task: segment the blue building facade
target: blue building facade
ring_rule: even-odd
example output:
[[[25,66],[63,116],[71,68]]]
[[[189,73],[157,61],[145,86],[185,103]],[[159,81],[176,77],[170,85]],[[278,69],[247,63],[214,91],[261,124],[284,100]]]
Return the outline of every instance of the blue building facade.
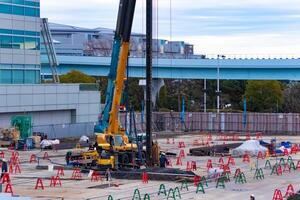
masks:
[[[41,68],[40,61],[40,4],[40,0],[0,0],[0,84],[33,84],[40,83],[40,72]]]

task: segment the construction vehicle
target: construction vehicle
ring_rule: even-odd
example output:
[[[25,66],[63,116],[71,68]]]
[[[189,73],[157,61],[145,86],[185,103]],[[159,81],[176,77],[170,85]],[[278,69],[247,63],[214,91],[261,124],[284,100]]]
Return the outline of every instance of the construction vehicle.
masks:
[[[137,143],[129,142],[129,139],[125,132],[125,129],[120,126],[118,118],[118,114],[124,85],[125,74],[130,45],[130,38],[135,8],[136,0],[120,0],[118,17],[114,40],[111,64],[111,66],[108,78],[108,83],[106,95],[105,107],[98,125],[95,126],[95,130],[96,142],[94,146],[97,149],[90,148],[89,151],[77,154],[73,154],[70,156],[70,160],[79,165],[88,166],[96,166],[100,168],[108,167],[114,169],[121,167],[126,167],[135,168],[143,165],[143,161],[146,156],[145,150],[137,145]],[[157,144],[154,144],[155,153],[156,163],[158,163],[158,159],[159,149]]]

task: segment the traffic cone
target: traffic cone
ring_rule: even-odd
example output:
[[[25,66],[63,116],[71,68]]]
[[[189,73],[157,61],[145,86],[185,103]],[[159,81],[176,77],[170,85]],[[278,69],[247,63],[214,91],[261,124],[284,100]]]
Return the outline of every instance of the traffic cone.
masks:
[[[291,149],[291,154],[297,154],[298,150],[298,145],[296,144],[294,144]]]
[[[224,164],[224,162],[223,157],[220,157],[219,160],[219,164]]]
[[[189,161],[187,161],[186,170],[187,171],[191,171],[191,166]]]
[[[142,182],[144,183],[148,183],[149,177],[147,173],[145,172],[143,172],[142,175]]]
[[[2,158],[2,160],[5,156],[5,154],[2,150],[0,153],[0,158]]]
[[[49,157],[48,152],[44,152],[43,160],[49,160]]]
[[[172,167],[172,160],[168,158],[167,161],[167,166]]]
[[[80,170],[81,169],[75,168],[73,171],[71,179],[76,180],[83,178],[82,177]]]
[[[184,149],[181,149],[179,155],[180,156],[178,157],[185,158],[185,154]]]
[[[285,156],[289,156],[289,153],[287,149],[284,149],[283,155]]]
[[[19,164],[15,165],[15,172],[14,170],[15,174],[20,173],[21,175],[21,169]]]
[[[227,165],[228,164],[229,165],[230,163],[233,167],[235,164],[235,162],[233,157],[229,156],[228,161]]]
[[[11,182],[10,178],[9,173],[4,173],[4,174],[1,181],[3,185],[5,183],[9,184]]]
[[[200,180],[200,177],[196,175],[194,177],[194,186],[197,186]]]
[[[56,185],[56,180],[54,176],[51,176],[50,183],[50,187],[55,187]]]
[[[210,159],[208,159],[206,167],[207,167],[207,170],[211,169],[212,167],[213,169],[212,160]]]
[[[14,173],[13,166],[11,163],[9,166],[9,173],[12,174]]]
[[[101,180],[101,177],[99,172],[95,171],[93,171],[91,178],[91,182],[97,182]]]
[[[57,175],[57,176],[61,176],[59,177],[64,176],[64,169],[65,168],[62,167],[58,168]]]
[[[196,171],[197,170],[197,166],[196,161],[192,161],[191,163],[191,167],[193,171]]]
[[[289,184],[287,188],[286,192],[284,196],[284,198],[286,198],[290,196],[293,196],[295,194],[293,185],[291,184]]]
[[[243,162],[246,163],[244,162],[250,163],[250,157],[247,153],[243,155],[243,161],[241,162]]]
[[[257,159],[264,159],[263,153],[260,151],[259,150],[257,157]]]
[[[176,165],[179,166],[177,165],[181,165],[182,167],[182,162],[181,157],[177,157]]]
[[[296,170],[300,168],[300,160],[297,161]]]
[[[8,183],[5,188],[5,193],[11,193],[13,195],[12,185],[9,183]]]
[[[35,154],[32,154],[30,157],[30,162],[29,160],[30,163],[37,162],[37,159]]]
[[[273,198],[272,200],[283,200],[282,194],[280,190],[279,189],[275,189],[274,193]]]
[[[35,190],[38,190],[36,189],[41,188],[43,191],[44,189],[43,183],[41,178],[38,178],[36,183]]]
[[[60,185],[61,188],[62,184],[60,176],[56,176],[55,181],[55,186],[58,185]]]

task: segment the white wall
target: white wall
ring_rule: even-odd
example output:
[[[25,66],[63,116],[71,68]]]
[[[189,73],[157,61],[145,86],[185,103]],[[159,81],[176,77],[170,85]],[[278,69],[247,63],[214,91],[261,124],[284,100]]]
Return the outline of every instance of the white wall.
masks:
[[[40,85],[0,85],[0,126],[4,127],[9,126],[11,116],[20,114],[31,115],[33,118],[34,125],[62,124],[65,123],[73,123],[96,122],[100,111],[100,93],[97,91],[79,91],[79,84],[42,84]]]

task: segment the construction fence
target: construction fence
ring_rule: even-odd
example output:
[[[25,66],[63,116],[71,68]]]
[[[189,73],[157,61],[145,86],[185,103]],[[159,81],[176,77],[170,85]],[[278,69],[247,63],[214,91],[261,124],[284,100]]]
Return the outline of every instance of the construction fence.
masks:
[[[154,112],[152,115],[152,126],[153,132],[193,132],[197,131],[218,132],[262,132],[266,134],[300,134],[300,114],[290,113],[248,113],[245,115],[242,113],[209,113],[193,112],[184,114],[184,120],[182,120],[181,113],[175,112]],[[94,136],[94,126],[97,122],[90,122],[86,123],[62,124],[32,126],[33,132],[38,132],[46,134],[52,139],[54,138],[79,137],[83,135],[90,136]],[[145,132],[145,126],[146,115],[142,117],[141,113],[135,113],[135,120],[131,120],[124,112],[119,115],[121,125],[129,130],[130,122],[131,121],[133,131],[136,128],[137,133]],[[132,121],[136,122],[135,128]]]
[[[152,125],[153,131],[157,132],[170,131],[179,132],[183,131],[187,132],[198,131],[223,132],[260,132],[274,134],[300,134],[300,114],[292,113],[246,113],[248,114],[240,113],[211,113],[193,112],[184,114],[184,119],[183,121],[181,113],[171,112],[155,112],[152,116]],[[135,119],[137,128],[140,132],[145,130],[145,116],[141,117],[141,113],[137,113]],[[121,117],[121,121],[124,127],[125,125],[125,116],[124,113]]]

